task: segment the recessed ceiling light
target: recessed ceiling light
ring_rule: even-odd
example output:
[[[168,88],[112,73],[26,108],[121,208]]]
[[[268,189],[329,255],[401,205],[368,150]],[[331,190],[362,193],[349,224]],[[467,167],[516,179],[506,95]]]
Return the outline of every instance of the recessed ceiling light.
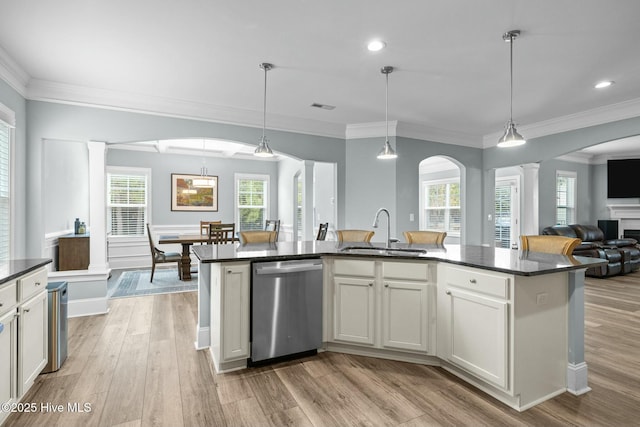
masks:
[[[371,51],[379,51],[386,47],[386,43],[380,40],[374,40],[370,42],[369,42],[367,46],[368,50]]]
[[[605,88],[610,86],[615,82],[611,81],[602,81],[600,82],[599,82],[594,86],[596,89],[600,89]]]

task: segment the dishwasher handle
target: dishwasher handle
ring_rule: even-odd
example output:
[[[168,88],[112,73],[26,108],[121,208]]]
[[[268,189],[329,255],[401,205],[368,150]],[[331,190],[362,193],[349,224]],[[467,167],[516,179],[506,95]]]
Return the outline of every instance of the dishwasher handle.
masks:
[[[264,265],[256,265],[255,274],[259,275],[276,274],[283,274],[301,272],[313,271],[322,270],[323,267],[322,262],[316,262],[314,263],[294,263],[283,265],[274,264]]]

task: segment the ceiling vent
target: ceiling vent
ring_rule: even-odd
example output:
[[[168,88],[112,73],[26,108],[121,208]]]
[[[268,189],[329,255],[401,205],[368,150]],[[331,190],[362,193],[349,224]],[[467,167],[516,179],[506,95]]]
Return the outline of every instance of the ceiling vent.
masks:
[[[327,110],[331,110],[335,109],[335,106],[325,104],[315,103],[315,102],[311,104],[311,107],[323,109]]]

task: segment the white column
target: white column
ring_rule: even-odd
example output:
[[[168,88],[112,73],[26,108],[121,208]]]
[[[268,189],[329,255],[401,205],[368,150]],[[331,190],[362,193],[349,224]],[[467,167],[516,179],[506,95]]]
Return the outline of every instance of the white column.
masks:
[[[107,257],[106,228],[106,145],[104,142],[88,141],[89,159],[89,205],[90,257],[90,261],[88,269],[91,272],[107,272],[109,268]]]
[[[568,340],[567,390],[571,393],[577,395],[583,394],[591,390],[588,384],[588,371],[587,364],[585,360],[584,335],[585,308],[584,289],[585,270],[575,270],[568,273],[569,286]]]
[[[521,222],[520,233],[523,235],[539,235],[539,172],[540,164],[536,163],[531,164],[525,164],[521,165],[523,179],[521,195]]]

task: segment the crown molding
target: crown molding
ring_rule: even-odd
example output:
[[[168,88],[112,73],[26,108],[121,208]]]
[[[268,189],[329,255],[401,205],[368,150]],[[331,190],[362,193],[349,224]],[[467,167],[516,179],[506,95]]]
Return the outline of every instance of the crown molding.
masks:
[[[224,107],[207,103],[167,98],[112,90],[99,89],[42,80],[32,79],[29,83],[27,90],[26,97],[32,100],[62,103],[165,116],[260,128],[262,127],[263,115],[262,111],[255,111]],[[267,114],[268,129],[273,130],[298,133],[337,138],[344,138],[344,125],[308,119],[294,118],[287,116],[275,114]]]
[[[30,80],[30,77],[24,69],[17,64],[8,54],[5,50],[0,47],[0,79],[4,80],[8,84],[22,96],[26,98],[27,86]]]
[[[481,142],[481,138],[468,134],[424,126],[419,124],[395,121],[389,121],[389,136],[397,136],[416,139],[478,148]],[[347,140],[353,139],[385,137],[386,133],[386,122],[370,122],[372,123],[348,124],[346,127],[345,136]]]
[[[640,99],[634,99],[619,103],[560,117],[528,125],[518,125],[518,130],[525,138],[530,139],[551,135],[617,121],[640,116]],[[483,136],[483,148],[489,148],[497,145],[497,141],[502,135],[504,131],[500,131]]]

